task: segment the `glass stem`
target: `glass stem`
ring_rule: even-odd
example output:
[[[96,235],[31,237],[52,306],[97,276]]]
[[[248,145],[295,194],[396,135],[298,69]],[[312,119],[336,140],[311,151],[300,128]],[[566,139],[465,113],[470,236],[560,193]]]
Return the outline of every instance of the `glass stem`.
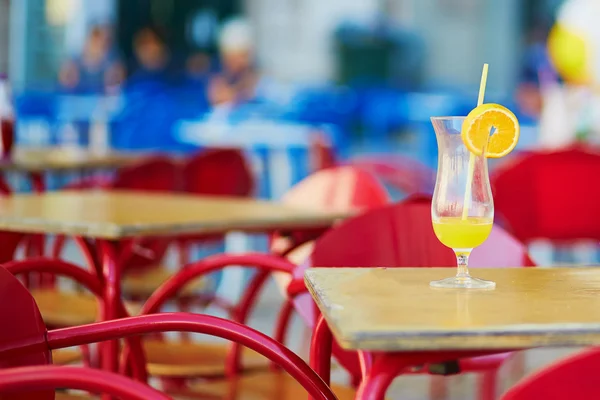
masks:
[[[463,251],[455,251],[456,256],[457,260],[457,267],[458,265],[457,276],[459,278],[465,278],[470,277],[468,269],[468,262],[470,254],[471,251],[467,251],[461,250]]]

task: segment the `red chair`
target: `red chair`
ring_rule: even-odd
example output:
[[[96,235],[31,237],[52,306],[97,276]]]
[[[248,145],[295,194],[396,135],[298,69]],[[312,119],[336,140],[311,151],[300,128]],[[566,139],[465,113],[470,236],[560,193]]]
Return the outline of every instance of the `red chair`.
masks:
[[[118,339],[126,339],[129,353],[122,361],[121,372],[129,372],[136,380],[145,381],[147,377],[144,353],[140,351],[138,336],[171,331],[184,331],[210,335],[238,343],[269,359],[280,367],[304,388],[314,398],[326,400],[335,400],[336,398],[328,387],[308,365],[286,347],[261,333],[237,323],[215,317],[182,313],[159,314],[125,318],[75,327],[46,331],[39,312],[32,297],[11,273],[4,268],[0,268],[0,285],[3,289],[1,294],[2,300],[15,302],[19,307],[8,307],[0,308],[0,319],[3,323],[19,329],[0,330],[0,366],[7,367],[48,364],[51,360],[49,351],[99,342],[115,343]],[[30,272],[34,269],[44,272],[69,276],[96,293],[103,290],[95,276],[81,269],[63,264],[41,264],[34,267],[26,264],[14,263],[10,267],[11,271],[18,274]],[[103,368],[110,369],[114,366],[103,364]],[[119,315],[126,315],[125,310],[121,308]],[[12,400],[19,397],[5,397]],[[104,349],[108,353],[108,345]]]
[[[86,368],[47,366],[34,366],[0,370],[0,397],[6,400],[9,395],[19,396],[32,400],[54,400],[81,399],[86,397],[64,395],[59,392],[55,398],[54,390],[67,388],[116,396],[124,400],[169,400],[170,397],[148,386],[117,374]]]
[[[248,197],[252,195],[254,188],[254,179],[250,168],[244,156],[240,151],[232,149],[214,149],[210,150],[206,150],[189,158],[182,167],[182,175],[183,191],[189,193],[207,195],[216,195],[242,197]]]
[[[435,235],[431,222],[431,205],[429,197],[414,197],[404,202],[379,208],[345,221],[322,236],[316,243],[309,264],[320,267],[359,267],[372,266],[393,268],[402,267],[456,267],[456,257],[452,251],[441,244]],[[499,227],[495,226],[488,240],[473,252],[471,266],[533,266],[524,246],[511,237]],[[460,361],[462,370],[485,372],[481,389],[481,398],[490,399],[495,398],[495,374],[500,365],[506,360],[509,354],[502,356],[484,357]],[[361,369],[356,353],[343,352],[334,342],[334,354],[343,366],[347,368],[357,383],[361,378]],[[316,322],[315,306],[309,295],[305,294],[294,302],[296,309],[311,326]],[[293,272],[296,278],[301,279],[305,268],[301,268]],[[294,285],[298,285],[302,281],[295,281]]]
[[[148,368],[151,375],[160,377],[193,379],[199,376],[209,376],[205,363],[202,369],[198,361],[203,357],[209,357],[222,364],[225,374],[236,388],[236,399],[256,398],[275,399],[283,398],[291,400],[305,397],[305,393],[299,390],[298,386],[280,373],[267,371],[268,363],[264,358],[257,358],[257,353],[248,350],[235,343],[228,348],[224,348],[226,357],[217,358],[214,351],[206,351],[206,344],[168,340],[163,341],[148,338],[143,341],[147,356]],[[237,312],[234,316],[236,322],[243,324],[247,323],[263,284],[272,273],[277,272],[291,275],[295,266],[282,258],[261,254],[246,254],[234,256],[222,255],[210,257],[192,264],[178,273],[162,285],[150,298],[141,310],[141,316],[157,312],[171,299],[187,285],[194,280],[218,271],[230,265],[245,267],[257,270],[256,276],[240,302],[236,307]],[[209,388],[212,394],[222,396],[224,389],[229,390],[229,385],[220,384],[214,385],[204,383],[187,387],[183,392],[187,394],[205,393]],[[340,399],[354,399],[355,393],[353,389],[335,385],[334,390]],[[129,353],[126,348],[123,361],[128,362]],[[251,370],[252,374],[240,375]]]
[[[432,194],[435,184],[435,171],[418,161],[397,155],[391,156],[366,156],[353,159],[350,164],[369,172],[380,179],[385,184],[405,195],[411,195],[419,193],[427,193]]]
[[[567,399],[574,400],[588,400],[600,398],[600,389],[597,372],[600,368],[600,349],[592,348],[557,362],[529,376],[509,390],[501,399],[506,400],[528,400],[532,399],[559,400]]]
[[[327,212],[351,213],[365,210],[389,203],[389,197],[385,189],[371,174],[353,166],[341,166],[321,170],[309,176],[297,184],[285,194],[282,200],[286,205]],[[323,232],[308,232],[291,232],[284,236],[280,235],[274,236],[271,248],[273,252],[284,255],[289,253],[301,245],[317,238]],[[302,261],[298,258],[293,261]]]
[[[124,167],[118,170],[116,176],[111,185],[111,188],[116,189],[138,190],[152,192],[173,192],[179,190],[181,185],[180,180],[181,173],[180,166],[174,162],[171,158],[164,156],[154,156],[136,164]]]
[[[600,199],[600,186],[593,183],[594,178],[600,174],[600,154],[579,147],[561,151],[529,153],[517,158],[494,173],[491,180],[494,197],[495,209],[499,218],[516,237],[526,244],[535,239],[548,239],[557,244],[569,244],[578,239],[600,240],[600,208],[596,207]]]

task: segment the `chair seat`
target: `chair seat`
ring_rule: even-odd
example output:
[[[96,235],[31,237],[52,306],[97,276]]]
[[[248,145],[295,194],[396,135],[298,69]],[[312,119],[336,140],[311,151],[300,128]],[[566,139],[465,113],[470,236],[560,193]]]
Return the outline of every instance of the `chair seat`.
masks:
[[[226,343],[211,343],[187,342],[152,339],[145,339],[144,346],[150,375],[166,377],[196,377],[200,376],[207,377],[223,376],[225,372],[225,363],[230,345]],[[268,368],[270,362],[261,355],[245,347],[242,351],[242,366],[245,371],[254,371]]]
[[[82,360],[82,353],[77,349],[62,349],[60,350],[56,350],[52,351],[52,359],[54,365],[65,365],[72,364],[78,362]]]
[[[32,289],[31,293],[37,304],[44,321],[48,326],[57,328],[83,325],[96,322],[98,314],[98,303],[96,297],[86,293],[70,292],[64,292],[54,289]],[[126,303],[125,305],[130,315],[135,315],[139,313],[140,305],[133,303]]]
[[[83,394],[74,394],[67,392],[56,392],[55,395],[55,400],[94,400],[99,399],[99,397]]]
[[[301,385],[285,372],[256,372],[258,373],[247,374],[233,379],[210,381],[195,383],[188,389],[181,392],[167,393],[170,395],[175,395],[180,399],[190,399],[208,398],[234,400],[294,400],[298,399],[305,400],[307,397],[307,392]],[[332,389],[339,400],[355,400],[356,391],[352,388],[334,384]]]
[[[164,267],[160,266],[129,273],[122,279],[122,290],[125,295],[147,298],[155,292],[157,288],[174,275],[177,271],[172,271]],[[181,297],[191,296],[208,287],[208,279],[196,279],[184,288],[180,293]]]

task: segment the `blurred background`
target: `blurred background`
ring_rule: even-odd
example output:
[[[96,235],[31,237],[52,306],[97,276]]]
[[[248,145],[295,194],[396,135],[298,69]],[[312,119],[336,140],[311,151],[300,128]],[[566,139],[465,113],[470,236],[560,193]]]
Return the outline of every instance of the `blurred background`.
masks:
[[[487,100],[503,103],[515,111],[525,126],[521,146],[537,143],[536,127],[540,111],[538,70],[544,67],[544,43],[562,2],[558,0],[357,0],[353,1],[275,0],[0,0],[0,71],[9,80],[17,122],[17,144],[40,146],[74,141],[61,125],[77,123],[79,145],[88,146],[90,138],[83,123],[102,118],[109,128],[112,148],[188,151],[209,140],[183,122],[217,117],[239,124],[250,119],[316,128],[323,132],[341,158],[365,152],[405,152],[428,164],[435,164],[435,140],[428,121],[430,115],[464,114],[474,106],[482,63],[490,63]],[[268,136],[275,141],[288,137],[285,129]]]

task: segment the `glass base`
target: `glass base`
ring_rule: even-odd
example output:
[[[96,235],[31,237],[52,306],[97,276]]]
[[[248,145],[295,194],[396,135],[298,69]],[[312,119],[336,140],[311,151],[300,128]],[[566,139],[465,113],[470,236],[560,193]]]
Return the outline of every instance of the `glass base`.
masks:
[[[496,286],[495,282],[489,281],[468,276],[461,277],[457,276],[453,277],[444,279],[430,282],[430,286],[434,288],[454,288],[477,289],[494,289]]]

